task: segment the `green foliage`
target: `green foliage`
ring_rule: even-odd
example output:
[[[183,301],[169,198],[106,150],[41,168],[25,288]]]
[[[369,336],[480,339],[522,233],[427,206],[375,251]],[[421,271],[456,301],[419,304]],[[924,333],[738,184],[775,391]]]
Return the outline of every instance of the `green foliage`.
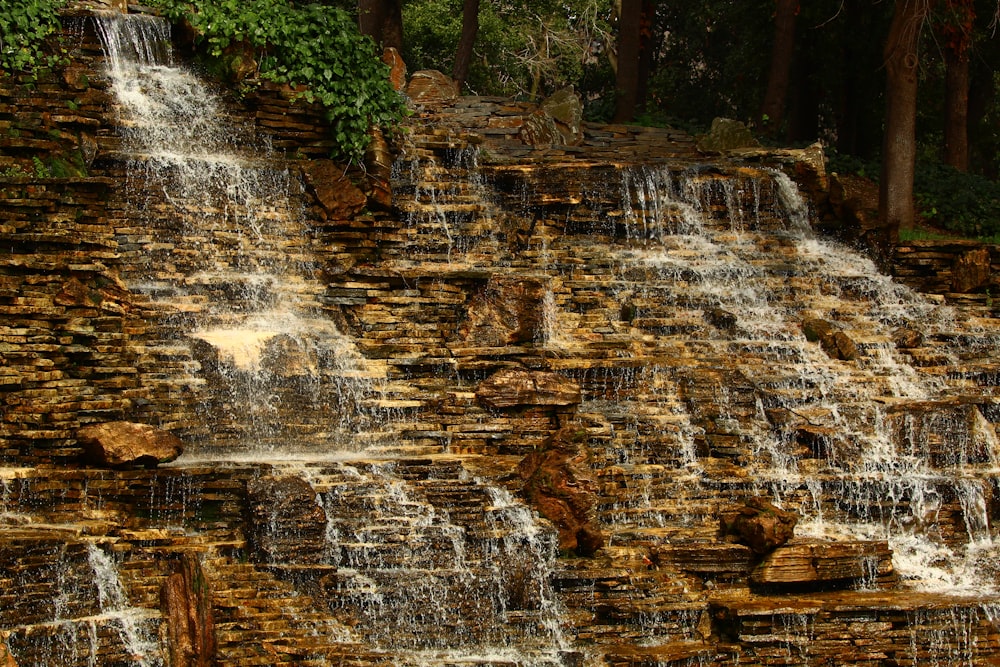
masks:
[[[1000,233],[1000,184],[980,176],[961,172],[940,162],[918,162],[915,174],[914,191],[920,214],[926,221],[944,229],[969,237],[991,237]]]
[[[610,19],[612,2],[608,0],[567,0],[563,2],[515,0],[484,0],[480,5],[478,33],[466,86],[475,94],[538,98],[571,84],[587,98],[592,89],[595,99],[613,83],[607,59],[602,54],[613,37]],[[461,36],[462,0],[412,0],[403,4],[404,42],[403,57],[411,70],[433,69],[451,73],[457,45]]]
[[[354,19],[342,9],[314,4],[294,5],[284,0],[154,0],[152,4],[162,9],[173,21],[185,21],[193,27],[201,44],[212,58],[221,59],[250,49],[260,76],[301,90],[300,96],[308,102],[318,102],[326,108],[333,135],[339,149],[339,158],[356,159],[363,155],[371,126],[388,127],[398,121],[406,111],[403,100],[389,82],[387,66],[378,59],[374,42],[358,33]]]
[[[66,0],[4,0],[4,5],[0,13],[0,69],[9,72],[27,72],[33,74],[39,69],[53,66],[62,61],[61,54],[48,43],[47,39],[61,29],[58,13],[59,8],[65,4]]]

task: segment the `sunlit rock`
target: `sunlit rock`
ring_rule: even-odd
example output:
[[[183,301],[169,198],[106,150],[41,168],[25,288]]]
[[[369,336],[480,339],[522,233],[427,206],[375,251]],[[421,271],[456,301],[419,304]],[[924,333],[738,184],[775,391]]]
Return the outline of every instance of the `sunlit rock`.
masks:
[[[167,626],[169,641],[170,664],[174,667],[210,667],[217,664],[216,653],[215,626],[212,607],[212,593],[208,577],[195,556],[184,553],[174,571],[165,579],[160,590],[161,607],[168,620]]]
[[[437,70],[421,70],[414,72],[404,90],[405,94],[417,105],[437,105],[452,102],[458,98],[459,90],[454,80],[450,77]]]
[[[857,346],[851,338],[829,321],[817,318],[806,318],[802,324],[803,331],[808,341],[819,342],[823,349],[831,358],[848,361],[856,359],[859,354]]]
[[[555,525],[559,533],[559,545],[562,550],[575,552],[579,555],[590,556],[602,546],[606,540],[593,520],[593,511],[597,498],[588,463],[590,455],[586,441],[586,433],[577,425],[570,425],[555,433],[541,449],[526,456],[518,465],[518,474],[524,483],[522,493],[532,506]]]
[[[84,449],[84,460],[89,464],[102,467],[124,468],[133,467],[151,467],[174,460],[183,452],[183,446],[181,440],[171,433],[150,425],[121,421],[96,424],[80,428],[76,435],[79,445]]]
[[[462,339],[483,346],[501,346],[531,342],[540,336],[544,319],[543,301],[545,294],[545,285],[536,279],[497,275],[493,277],[485,287],[471,299],[465,314],[465,319],[458,333]]]
[[[556,373],[518,369],[503,369],[480,383],[476,391],[476,398],[485,406],[498,409],[535,405],[544,406],[567,406],[579,403],[581,399],[580,386]]]
[[[746,506],[725,512],[720,519],[720,526],[724,536],[730,537],[747,546],[756,554],[766,554],[784,544],[793,537],[798,518],[794,512],[780,509],[768,501],[758,498],[747,500]]]
[[[346,220],[356,214],[365,206],[367,199],[362,191],[346,177],[344,168],[330,160],[310,160],[303,169],[304,178],[306,183],[325,215],[326,219],[337,220]]]
[[[894,581],[895,574],[892,562],[892,553],[886,542],[847,541],[843,542],[805,542],[780,546],[765,556],[751,574],[751,581],[760,587],[798,585],[806,589],[825,589],[856,585],[873,586],[877,583],[884,585]]]

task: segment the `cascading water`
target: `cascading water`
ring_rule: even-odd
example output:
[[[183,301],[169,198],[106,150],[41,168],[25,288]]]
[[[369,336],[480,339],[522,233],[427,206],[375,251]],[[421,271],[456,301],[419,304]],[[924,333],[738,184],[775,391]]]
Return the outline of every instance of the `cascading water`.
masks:
[[[111,86],[121,110],[121,150],[126,161],[133,214],[146,218],[150,227],[149,262],[137,262],[146,269],[126,276],[132,289],[163,305],[183,338],[161,345],[176,357],[178,343],[198,360],[190,365],[200,376],[190,386],[204,395],[199,402],[206,425],[204,443],[242,453],[288,447],[290,438],[304,445],[350,447],[343,430],[358,431],[363,402],[374,394],[384,371],[367,362],[324,310],[321,297],[324,290],[310,248],[310,235],[303,222],[300,184],[261,138],[229,117],[221,99],[203,81],[171,60],[169,23],[151,16],[111,14],[96,19],[108,58]]]
[[[783,174],[764,172],[758,187],[773,190],[771,198],[784,210],[785,227],[760,236],[760,190],[738,196],[736,179],[647,174],[639,187],[627,176],[623,190],[632,197],[630,207],[664,221],[692,211],[709,212],[713,201],[723,201],[738,214],[720,226],[705,219],[701,229],[689,223],[666,235],[657,227],[658,248],[645,242],[643,251],[621,250],[622,281],[635,281],[638,260],[651,271],[646,294],[628,294],[635,304],[658,300],[703,309],[723,336],[707,342],[749,381],[756,397],[749,411],[736,403],[738,393],[718,385],[714,398],[729,414],[720,415],[734,436],[752,442],[750,465],[761,490],[782,504],[805,492],[810,498],[799,533],[826,538],[888,539],[896,554],[896,566],[904,579],[920,590],[983,592],[994,590],[988,563],[995,560],[985,493],[990,493],[989,474],[995,469],[996,433],[977,406],[940,401],[942,380],[916,371],[892,342],[897,329],[918,326],[928,335],[959,324],[948,309],[936,306],[881,276],[871,262],[810,234],[805,223],[806,208],[793,185]],[[802,333],[803,322],[810,317],[830,318],[848,332],[861,350],[850,365],[832,358]],[[803,459],[793,449],[791,434],[773,423],[778,412],[794,415],[810,428],[830,434],[820,459]],[[965,536],[945,536],[935,529],[935,516],[955,502]],[[636,226],[647,231],[657,225],[644,219]],[[917,411],[898,411],[897,405],[918,406]],[[790,369],[797,374],[783,377],[776,374]],[[834,505],[820,498],[838,498]]]

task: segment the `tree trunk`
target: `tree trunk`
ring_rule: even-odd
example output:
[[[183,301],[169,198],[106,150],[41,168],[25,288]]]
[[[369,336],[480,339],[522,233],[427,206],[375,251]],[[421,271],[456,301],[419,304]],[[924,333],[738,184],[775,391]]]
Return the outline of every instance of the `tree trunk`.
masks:
[[[968,113],[969,91],[969,59],[967,54],[956,53],[950,49],[946,49],[946,99],[944,135],[945,149],[944,162],[963,172],[968,171]]]
[[[945,65],[945,88],[944,162],[963,172],[968,171],[969,161],[968,130],[970,65],[969,54],[971,47],[975,10],[973,0],[948,0],[946,4],[947,14],[940,28],[941,38],[944,43]]]
[[[358,21],[359,31],[363,34],[371,36],[376,43],[384,49],[393,48],[401,51],[403,30],[402,23],[401,0],[358,0]]]
[[[887,76],[886,99],[886,117],[880,185],[879,218],[883,236],[877,243],[877,250],[882,260],[888,260],[892,248],[898,241],[900,228],[909,228],[913,226],[915,215],[913,192],[916,146],[915,136],[920,32],[929,12],[929,0],[896,0],[894,12],[884,53]]]
[[[638,103],[641,26],[643,4],[642,0],[622,0],[619,20],[617,42],[616,108],[613,122],[627,122],[633,120]]]
[[[473,50],[478,30],[479,0],[463,0],[463,17],[461,37],[456,52],[453,74],[458,90],[462,90],[466,79],[473,54]]]
[[[770,136],[775,136],[783,122],[787,100],[795,48],[795,25],[799,7],[799,0],[776,0],[774,34],[767,87],[761,109],[760,125],[763,131]]]

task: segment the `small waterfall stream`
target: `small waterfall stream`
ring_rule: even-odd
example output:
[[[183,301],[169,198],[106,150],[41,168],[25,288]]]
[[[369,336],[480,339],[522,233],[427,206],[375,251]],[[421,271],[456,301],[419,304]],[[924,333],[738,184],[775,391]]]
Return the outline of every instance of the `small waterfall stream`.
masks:
[[[192,355],[193,387],[208,386],[199,409],[206,424],[205,445],[239,455],[288,447],[291,441],[349,448],[343,429],[357,430],[363,402],[377,394],[383,370],[367,362],[324,310],[320,297],[324,289],[310,247],[310,233],[303,223],[300,182],[263,138],[231,117],[221,98],[187,68],[172,63],[169,23],[147,15],[107,14],[96,21],[108,56],[110,84],[120,106],[122,130],[121,143],[135,215],[145,217],[150,227],[149,261],[137,263],[144,270],[128,277],[131,287],[164,307],[180,331],[169,352],[181,344]],[[288,424],[287,414],[299,413],[301,423]],[[328,418],[340,414],[339,424]]]

